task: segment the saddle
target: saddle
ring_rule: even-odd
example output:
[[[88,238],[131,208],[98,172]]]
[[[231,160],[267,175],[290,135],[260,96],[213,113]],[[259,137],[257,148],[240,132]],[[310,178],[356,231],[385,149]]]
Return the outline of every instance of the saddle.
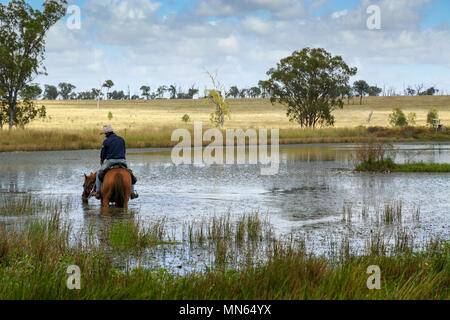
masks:
[[[111,166],[98,175],[101,182],[103,182],[105,176],[108,171],[115,169],[126,169],[130,174],[132,179],[132,183],[133,185],[136,184],[137,180],[137,179],[134,175],[131,169],[128,169],[127,165],[126,165],[122,163],[118,163]]]

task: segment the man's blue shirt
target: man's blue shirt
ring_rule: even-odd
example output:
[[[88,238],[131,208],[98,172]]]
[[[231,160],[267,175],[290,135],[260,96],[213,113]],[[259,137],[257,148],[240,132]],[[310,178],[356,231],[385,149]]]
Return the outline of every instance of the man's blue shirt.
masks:
[[[123,138],[113,133],[114,134],[111,134],[104,140],[103,145],[101,151],[101,159],[102,161],[112,159],[126,159],[126,155],[125,157],[126,151],[125,142]]]

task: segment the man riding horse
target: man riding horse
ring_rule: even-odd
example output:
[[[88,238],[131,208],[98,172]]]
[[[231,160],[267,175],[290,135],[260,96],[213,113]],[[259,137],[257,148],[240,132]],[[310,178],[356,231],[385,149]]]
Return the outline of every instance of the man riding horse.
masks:
[[[101,187],[101,183],[100,176],[102,176],[104,171],[108,170],[111,166],[115,165],[120,164],[127,166],[126,155],[126,149],[125,142],[123,138],[115,134],[113,128],[109,125],[103,127],[103,132],[100,134],[104,134],[106,138],[103,143],[100,156],[101,159],[100,162],[101,167],[96,176],[96,191],[94,195],[97,199],[101,199],[101,195],[100,193]],[[138,198],[138,194],[136,193],[134,188],[134,184],[132,184],[131,199],[135,199]]]

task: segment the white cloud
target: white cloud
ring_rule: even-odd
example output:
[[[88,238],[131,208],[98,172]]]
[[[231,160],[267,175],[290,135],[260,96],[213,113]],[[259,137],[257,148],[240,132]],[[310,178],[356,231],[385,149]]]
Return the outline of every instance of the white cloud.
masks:
[[[432,65],[440,67],[443,73],[450,71],[450,31],[448,27],[422,30],[419,26],[422,9],[429,4],[430,0],[381,0],[377,2],[381,9],[382,21],[382,30],[368,30],[366,24],[367,17],[366,8],[373,1],[363,0],[358,8],[326,13],[320,20],[310,13],[323,5],[324,1],[294,0],[221,0],[199,1],[197,6],[180,14],[174,13],[160,16],[161,3],[144,0],[88,0],[82,8],[82,30],[70,30],[61,22],[52,28],[47,40],[47,54],[46,65],[50,77],[40,80],[45,83],[72,82],[80,89],[88,89],[97,85],[98,81],[110,78],[116,83],[117,88],[125,89],[129,85],[133,88],[138,88],[144,83],[150,84],[153,88],[159,85],[173,83],[186,87],[196,82],[203,90],[203,84],[210,84],[203,71],[218,68],[221,81],[230,85],[250,86],[265,78],[265,73],[282,58],[305,47],[322,47],[334,54],[342,55],[349,65],[359,67],[360,71],[357,77],[365,78],[370,82],[398,85],[399,77],[411,72],[412,76],[403,81],[411,81],[422,78],[445,84],[450,91],[450,80],[441,74],[425,73],[417,65]],[[392,65],[398,65],[398,73],[393,73]],[[262,15],[260,9],[268,14]]]
[[[242,24],[244,30],[255,33],[261,35],[266,35],[273,31],[273,26],[271,26],[269,22],[263,20],[263,19],[256,17],[248,16],[243,19]]]
[[[228,54],[233,54],[238,53],[239,49],[238,39],[233,35],[226,38],[224,38],[218,39],[218,44],[219,48],[223,53]]]
[[[197,15],[210,16],[217,16],[230,15],[234,13],[234,11],[233,7],[225,2],[223,2],[220,0],[210,0],[206,1],[203,1],[199,6],[196,11]]]
[[[208,16],[220,16],[243,15],[254,12],[265,11],[281,19],[303,18],[307,13],[307,8],[305,5],[303,0],[202,0],[195,11],[197,15]],[[315,1],[311,6],[316,7],[318,2],[323,2],[322,0],[320,1]]]
[[[348,10],[346,9],[344,10],[335,12],[330,16],[334,19],[337,19],[341,17],[346,16],[348,14]]]

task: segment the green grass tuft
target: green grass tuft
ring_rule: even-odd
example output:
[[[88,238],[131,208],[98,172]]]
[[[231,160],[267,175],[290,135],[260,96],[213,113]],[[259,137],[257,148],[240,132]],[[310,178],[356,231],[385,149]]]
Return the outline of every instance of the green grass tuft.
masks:
[[[155,222],[152,225],[148,227],[143,226],[141,221],[129,220],[122,220],[112,224],[109,237],[111,248],[118,250],[133,250],[131,251],[141,250],[147,247],[163,244],[176,244],[175,242],[169,241],[164,241],[165,232],[164,225],[165,221],[163,220]]]
[[[450,164],[443,164],[431,163],[427,164],[423,162],[411,163],[400,164],[396,164],[391,158],[387,158],[382,160],[376,161],[368,161],[360,163],[355,169],[356,172],[412,172],[426,172],[430,173],[434,172],[439,173],[450,173]]]

